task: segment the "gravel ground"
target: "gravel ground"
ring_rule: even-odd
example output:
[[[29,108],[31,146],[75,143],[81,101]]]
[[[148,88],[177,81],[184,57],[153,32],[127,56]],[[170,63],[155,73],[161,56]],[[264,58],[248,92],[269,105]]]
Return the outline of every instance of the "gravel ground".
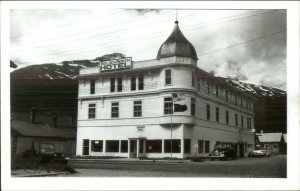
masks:
[[[247,177],[260,178],[264,177],[273,178],[286,178],[286,156],[280,155],[278,156],[273,156],[269,158],[243,158],[235,160],[221,161],[188,162],[178,163],[167,163],[163,162],[145,163],[106,163],[102,162],[84,163],[80,163],[72,164],[75,169],[78,173],[74,174],[62,175],[60,176],[77,177]]]

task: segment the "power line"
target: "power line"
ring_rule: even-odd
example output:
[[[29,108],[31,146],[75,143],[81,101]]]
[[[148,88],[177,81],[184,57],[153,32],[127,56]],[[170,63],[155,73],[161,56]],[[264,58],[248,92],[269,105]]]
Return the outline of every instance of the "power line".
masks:
[[[72,39],[61,42],[60,43],[72,42],[84,39],[93,38],[101,35],[104,36],[108,34],[109,35],[116,33],[121,32],[128,30],[127,28],[125,29],[117,30],[115,31],[97,34],[98,35],[87,36],[80,38],[76,39]],[[258,14],[248,16],[230,20],[223,22],[216,23],[204,26],[201,27],[204,27],[213,26],[219,24],[225,23],[238,20],[260,15],[276,11],[278,10],[271,10],[273,11],[269,11]],[[253,11],[253,12],[241,14],[225,18],[215,20],[201,23],[186,27],[184,28],[197,28],[197,26],[207,23],[220,20],[224,20],[225,19],[234,17],[247,14],[251,14],[259,11]],[[57,45],[57,43],[49,43],[49,44],[38,46],[34,46],[33,48],[26,50],[19,50],[13,52],[29,51],[33,49],[45,47],[55,45]],[[165,19],[167,20],[162,20],[162,21],[149,24],[143,26],[139,26],[140,28],[145,27],[156,24],[165,22],[171,20],[169,19]],[[189,15],[181,17],[182,18],[193,16],[194,15]],[[160,32],[154,33],[152,34],[161,34],[162,32],[161,30]],[[82,32],[78,33],[76,34],[79,34],[84,33]],[[164,31],[168,31],[170,30],[166,30]],[[132,22],[131,20],[130,22]],[[113,24],[112,26],[114,26]],[[200,26],[199,28],[201,28]],[[100,45],[102,45],[101,43]]]
[[[94,46],[92,47],[88,49],[77,51],[70,51],[72,52],[68,51],[71,53],[65,52],[67,53],[62,54],[55,56],[57,55],[45,55],[44,57],[46,58],[50,56],[51,57],[55,57],[63,55],[70,55],[74,54],[78,52],[84,52],[89,51],[95,49],[99,49],[99,47],[93,48],[94,47],[96,46]],[[144,40],[156,38],[160,36],[164,36],[165,35],[161,35],[161,33],[154,33],[150,35],[156,34],[160,34],[158,35],[155,35],[150,37],[150,38],[138,39],[134,40],[139,42],[141,42],[139,41]],[[123,43],[127,41],[122,41],[124,42],[118,42],[118,43],[113,45],[107,46],[100,48],[100,50],[103,49],[110,47],[114,47],[115,46],[125,44]],[[190,28],[185,30],[193,30],[198,28],[200,27],[194,27],[196,25],[193,25],[193,27],[188,27],[186,28]],[[128,41],[132,42],[131,43],[135,41],[130,40],[126,40]],[[257,15],[252,15],[255,16]],[[241,19],[243,18],[238,18]],[[264,13],[266,13],[265,11]],[[227,22],[229,22],[228,20]],[[220,24],[219,22],[218,24]],[[210,26],[212,26],[211,24]],[[147,37],[146,35],[145,37]],[[100,45],[102,45],[101,43]]]

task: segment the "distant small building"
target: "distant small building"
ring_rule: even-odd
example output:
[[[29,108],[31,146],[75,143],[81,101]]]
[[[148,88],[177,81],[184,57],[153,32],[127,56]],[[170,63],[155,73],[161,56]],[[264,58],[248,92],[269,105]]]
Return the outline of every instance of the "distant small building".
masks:
[[[38,123],[34,123],[23,121],[15,120],[11,120],[11,151],[12,157],[19,155],[27,151],[32,151],[33,150],[37,153],[39,153],[41,143],[42,144],[46,144],[53,145],[55,152],[59,152],[63,153],[67,156],[75,156],[76,133],[75,129],[67,128],[54,128],[44,124]]]
[[[256,133],[256,137],[255,139],[256,143],[256,147],[262,147],[270,149],[272,154],[286,154],[286,143],[287,145],[286,138],[286,134],[280,133]]]

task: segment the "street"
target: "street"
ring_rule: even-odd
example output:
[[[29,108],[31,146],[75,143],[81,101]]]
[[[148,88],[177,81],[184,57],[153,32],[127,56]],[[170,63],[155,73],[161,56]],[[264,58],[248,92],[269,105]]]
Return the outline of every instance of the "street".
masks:
[[[214,161],[206,160],[202,162],[197,162],[185,161],[177,163],[172,161],[168,162],[120,162],[113,163],[99,162],[75,163],[70,165],[79,173],[61,175],[59,176],[76,177],[236,177],[259,178],[285,178],[286,176],[286,155],[279,155],[277,156],[272,156],[269,158],[240,158],[236,160],[218,161]]]

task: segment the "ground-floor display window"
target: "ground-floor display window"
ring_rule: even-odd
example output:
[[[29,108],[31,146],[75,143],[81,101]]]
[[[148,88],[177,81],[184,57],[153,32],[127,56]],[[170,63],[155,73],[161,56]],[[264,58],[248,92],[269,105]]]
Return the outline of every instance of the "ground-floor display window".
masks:
[[[204,141],[205,140],[198,140],[198,153],[203,153]]]
[[[107,140],[106,143],[106,152],[119,152],[119,140]]]
[[[103,152],[103,141],[101,140],[92,140],[91,143],[91,151],[96,152]]]
[[[205,153],[209,153],[210,147],[210,141],[207,141],[206,139],[205,144]]]
[[[84,139],[83,142],[83,155],[89,155],[89,139]]]
[[[123,153],[127,153],[128,151],[128,141],[126,140],[121,140],[121,152]]]
[[[147,140],[146,143],[146,152],[149,153],[161,153],[162,151],[162,140]]]
[[[191,151],[191,140],[189,139],[184,139],[184,153],[190,153]]]
[[[180,145],[181,140],[179,139],[172,139],[174,140],[167,139],[169,140],[164,140],[164,152],[167,153],[180,153],[181,149],[181,143]],[[171,142],[172,140],[172,144]]]

